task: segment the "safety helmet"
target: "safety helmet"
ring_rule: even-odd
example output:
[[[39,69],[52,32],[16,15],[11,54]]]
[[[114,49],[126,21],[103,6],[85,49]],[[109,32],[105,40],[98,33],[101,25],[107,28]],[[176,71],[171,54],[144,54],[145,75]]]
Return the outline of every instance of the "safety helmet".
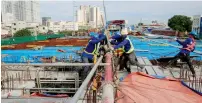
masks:
[[[121,35],[127,35],[128,33],[128,32],[127,28],[125,28],[121,30]]]
[[[188,34],[193,36],[196,37],[197,35],[198,34],[194,31],[192,31]]]
[[[98,34],[94,32],[90,32],[90,37],[93,37],[98,38]]]

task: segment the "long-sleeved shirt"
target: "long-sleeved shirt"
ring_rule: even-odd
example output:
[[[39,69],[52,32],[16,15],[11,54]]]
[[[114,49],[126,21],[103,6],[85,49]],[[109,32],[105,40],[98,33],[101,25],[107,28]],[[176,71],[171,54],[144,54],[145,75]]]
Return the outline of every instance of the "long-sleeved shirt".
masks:
[[[187,48],[187,45],[189,45],[193,43],[194,42],[191,38],[187,38],[184,42],[179,41],[181,40],[176,40],[179,44],[183,46],[183,48]],[[191,52],[185,49],[181,49],[180,53],[184,53],[187,54]],[[194,52],[195,48],[195,46],[193,50]]]
[[[114,49],[116,49],[120,48],[124,46],[124,51],[127,52],[131,49],[132,46],[131,45],[129,40],[125,38],[127,38],[127,36],[125,36],[123,41],[119,43],[119,44],[114,46]]]
[[[114,40],[111,41],[111,44],[116,45],[117,45],[122,42],[122,38],[120,34],[116,33],[115,34],[115,35],[110,38]]]
[[[92,53],[96,48],[96,44],[97,44],[101,41],[102,41],[104,37],[98,38],[98,39],[93,37],[92,39],[91,37],[91,39],[86,47],[85,51],[87,51],[85,52],[82,53],[82,57],[86,57],[91,60],[92,60],[94,55],[92,54],[87,54],[90,53]],[[89,53],[85,53],[87,52],[88,52]]]
[[[101,45],[106,45],[107,43],[106,35],[104,33],[100,33],[98,37],[100,40],[101,38],[101,43],[100,41]]]

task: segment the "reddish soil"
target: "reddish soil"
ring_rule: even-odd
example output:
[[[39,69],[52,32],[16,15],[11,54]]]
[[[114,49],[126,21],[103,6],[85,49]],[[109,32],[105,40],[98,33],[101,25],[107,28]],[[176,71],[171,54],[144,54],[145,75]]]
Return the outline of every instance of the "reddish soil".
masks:
[[[18,44],[6,46],[1,46],[2,51],[3,50],[10,49],[14,50],[17,49],[27,49],[32,48],[36,46],[86,46],[88,42],[88,39],[84,38],[81,39],[77,38],[70,38],[66,39],[51,39],[43,41],[30,42],[28,43]]]

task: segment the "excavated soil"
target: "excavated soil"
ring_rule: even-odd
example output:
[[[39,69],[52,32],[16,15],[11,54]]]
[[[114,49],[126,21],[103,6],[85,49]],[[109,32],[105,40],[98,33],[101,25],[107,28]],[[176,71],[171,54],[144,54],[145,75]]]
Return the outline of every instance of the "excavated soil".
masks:
[[[18,44],[11,45],[7,45],[1,46],[1,49],[4,50],[14,50],[19,49],[17,50],[22,49],[28,49],[33,48],[39,46],[48,46],[46,47],[51,46],[86,46],[88,42],[88,39],[87,38],[83,38],[79,39],[80,38],[73,38],[63,39],[59,38],[61,39],[51,39],[43,41],[38,41],[26,43]]]

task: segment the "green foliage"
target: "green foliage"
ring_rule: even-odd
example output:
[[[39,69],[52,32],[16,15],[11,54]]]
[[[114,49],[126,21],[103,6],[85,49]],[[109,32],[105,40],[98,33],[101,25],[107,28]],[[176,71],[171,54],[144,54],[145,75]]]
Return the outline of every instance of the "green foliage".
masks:
[[[144,24],[140,22],[139,24],[138,22],[138,26],[142,26]]]
[[[63,34],[66,35],[71,36],[73,31],[60,31],[59,34]]]
[[[181,32],[185,32],[186,31],[190,32],[192,27],[192,23],[191,18],[183,15],[174,15],[173,17],[168,20],[168,26],[174,30],[180,31]]]
[[[20,30],[15,33],[14,32],[14,37],[18,37],[27,36],[31,36],[31,31],[27,29],[24,29]]]

